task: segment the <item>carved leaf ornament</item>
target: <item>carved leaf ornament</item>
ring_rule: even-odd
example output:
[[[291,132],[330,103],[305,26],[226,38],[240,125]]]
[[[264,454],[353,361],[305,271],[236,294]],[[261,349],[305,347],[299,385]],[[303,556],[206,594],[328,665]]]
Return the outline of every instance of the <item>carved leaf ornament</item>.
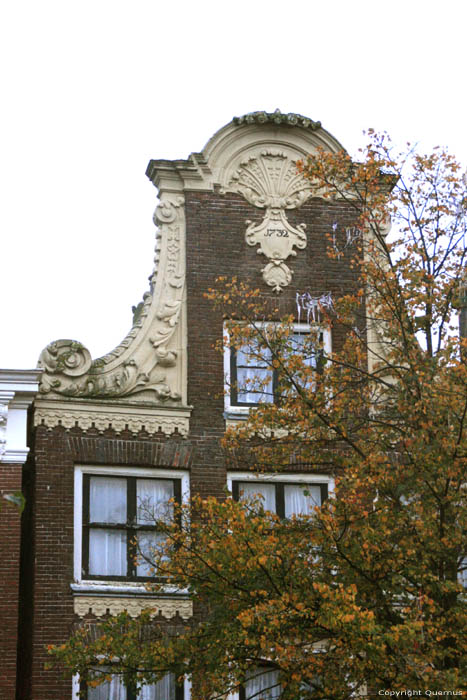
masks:
[[[295,228],[288,222],[285,210],[298,208],[307,200],[311,193],[309,184],[297,170],[296,163],[284,152],[277,150],[264,150],[258,155],[253,155],[241,162],[224,191],[234,191],[240,193],[251,205],[267,210],[260,224],[247,220],[246,241],[249,246],[259,245],[258,253],[267,257],[270,261],[262,270],[263,278],[267,285],[273,287],[275,292],[279,292],[292,281],[292,272],[284,261],[297,254],[294,248],[302,249],[306,247],[307,241],[304,222]]]

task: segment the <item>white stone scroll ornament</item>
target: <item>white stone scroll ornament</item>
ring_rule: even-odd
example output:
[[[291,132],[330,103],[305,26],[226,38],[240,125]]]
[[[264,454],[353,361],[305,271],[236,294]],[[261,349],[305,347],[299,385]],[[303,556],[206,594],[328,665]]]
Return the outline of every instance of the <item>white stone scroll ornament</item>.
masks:
[[[151,277],[151,291],[146,292],[135,316],[132,328],[121,344],[105,356],[92,361],[90,353],[81,343],[71,340],[60,340],[52,342],[41,352],[38,365],[44,369],[40,387],[41,394],[52,394],[80,398],[123,398],[139,395],[143,392],[158,403],[180,402],[181,395],[174,383],[179,370],[180,358],[172,339],[177,330],[182,303],[185,277],[184,246],[185,227],[183,197],[169,197],[162,200],[155,213],[155,222],[160,226],[156,236],[155,269]]]
[[[302,249],[306,247],[307,241],[304,222],[295,227],[288,222],[285,210],[300,207],[311,195],[310,183],[298,172],[296,162],[284,152],[277,150],[264,150],[259,153],[251,156],[242,161],[222,191],[239,192],[252,205],[267,210],[260,224],[247,220],[246,241],[250,246],[259,245],[258,253],[266,256],[270,261],[261,271],[267,285],[273,287],[275,292],[279,292],[292,281],[292,272],[284,261],[297,254],[294,248]]]

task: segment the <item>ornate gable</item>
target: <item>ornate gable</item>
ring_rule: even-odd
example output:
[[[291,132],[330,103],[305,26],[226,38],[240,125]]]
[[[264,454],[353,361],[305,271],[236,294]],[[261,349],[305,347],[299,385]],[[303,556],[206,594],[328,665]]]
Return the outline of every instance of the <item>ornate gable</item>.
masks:
[[[36,424],[91,427],[138,430],[188,433],[190,409],[187,403],[187,367],[185,262],[185,191],[214,191],[237,193],[258,210],[258,217],[245,222],[245,244],[258,247],[258,251],[266,260],[266,265],[257,269],[266,284],[279,293],[292,279],[291,261],[307,244],[305,225],[291,226],[286,212],[300,207],[310,196],[310,187],[297,171],[296,162],[320,147],[333,151],[341,150],[342,146],[316,122],[296,114],[283,114],[277,110],[273,113],[257,112],[234,119],[211,138],[201,153],[192,153],[186,161],[151,160],[146,173],[158,190],[159,202],[154,215],[156,226],[155,266],[150,279],[150,287],[136,310],[133,326],[122,342],[105,356],[92,360],[89,351],[80,343],[71,339],[51,342],[40,354],[39,366],[43,368],[39,396],[36,402]]]

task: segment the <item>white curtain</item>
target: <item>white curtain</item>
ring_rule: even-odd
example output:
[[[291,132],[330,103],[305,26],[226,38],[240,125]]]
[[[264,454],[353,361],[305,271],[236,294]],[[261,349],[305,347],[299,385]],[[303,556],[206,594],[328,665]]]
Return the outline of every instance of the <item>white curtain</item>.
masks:
[[[138,696],[138,700],[175,700],[175,676],[172,674],[168,674],[156,684],[143,686],[140,690]]]
[[[111,523],[126,523],[127,517],[127,507],[126,502],[127,486],[127,482],[125,478],[90,477],[90,522]]]
[[[87,696],[87,700],[126,700],[127,696],[126,689],[122,682],[120,676],[114,675],[111,681],[107,681],[95,688],[88,687]]]
[[[302,515],[312,513],[315,506],[321,505],[321,490],[319,485],[303,484],[289,485],[287,483],[284,487],[284,499],[285,517],[289,518],[293,515]]]
[[[248,403],[269,402],[273,402],[273,376],[271,367],[268,364],[271,358],[271,353],[269,349],[265,348],[259,348],[257,344],[253,340],[251,345],[240,348],[236,351],[237,377],[237,395],[238,401]]]
[[[127,562],[126,531],[97,529],[91,529],[89,535],[89,575],[122,576],[127,576]]]
[[[169,504],[170,499],[174,498],[174,484],[173,480],[137,479],[137,520],[138,524],[154,524],[158,520],[164,520],[169,521],[173,519],[173,504]]]
[[[278,672],[274,670],[269,670],[265,667],[258,667],[249,672],[248,677],[245,683],[245,692],[246,700],[272,700],[280,697],[281,691],[278,678]]]
[[[276,508],[275,485],[273,484],[260,483],[253,481],[249,482],[238,482],[240,497],[243,500],[249,500],[255,497],[260,497],[260,500],[264,509],[272,512],[276,512]]]

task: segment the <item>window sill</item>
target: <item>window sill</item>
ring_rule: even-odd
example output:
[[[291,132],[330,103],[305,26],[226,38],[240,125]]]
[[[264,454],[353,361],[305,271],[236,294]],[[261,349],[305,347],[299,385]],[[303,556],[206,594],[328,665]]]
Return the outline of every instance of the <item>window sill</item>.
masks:
[[[114,581],[109,582],[105,581],[83,581],[69,584],[74,595],[94,595],[101,596],[110,595],[113,597],[133,595],[140,597],[142,596],[146,597],[155,598],[167,596],[179,596],[188,597],[188,590],[179,588],[175,586],[167,584],[162,587],[157,591],[148,590],[147,584],[136,582],[124,582],[118,583]]]
[[[246,421],[248,418],[250,407],[230,407],[225,409],[223,416],[226,422],[231,421]]]

